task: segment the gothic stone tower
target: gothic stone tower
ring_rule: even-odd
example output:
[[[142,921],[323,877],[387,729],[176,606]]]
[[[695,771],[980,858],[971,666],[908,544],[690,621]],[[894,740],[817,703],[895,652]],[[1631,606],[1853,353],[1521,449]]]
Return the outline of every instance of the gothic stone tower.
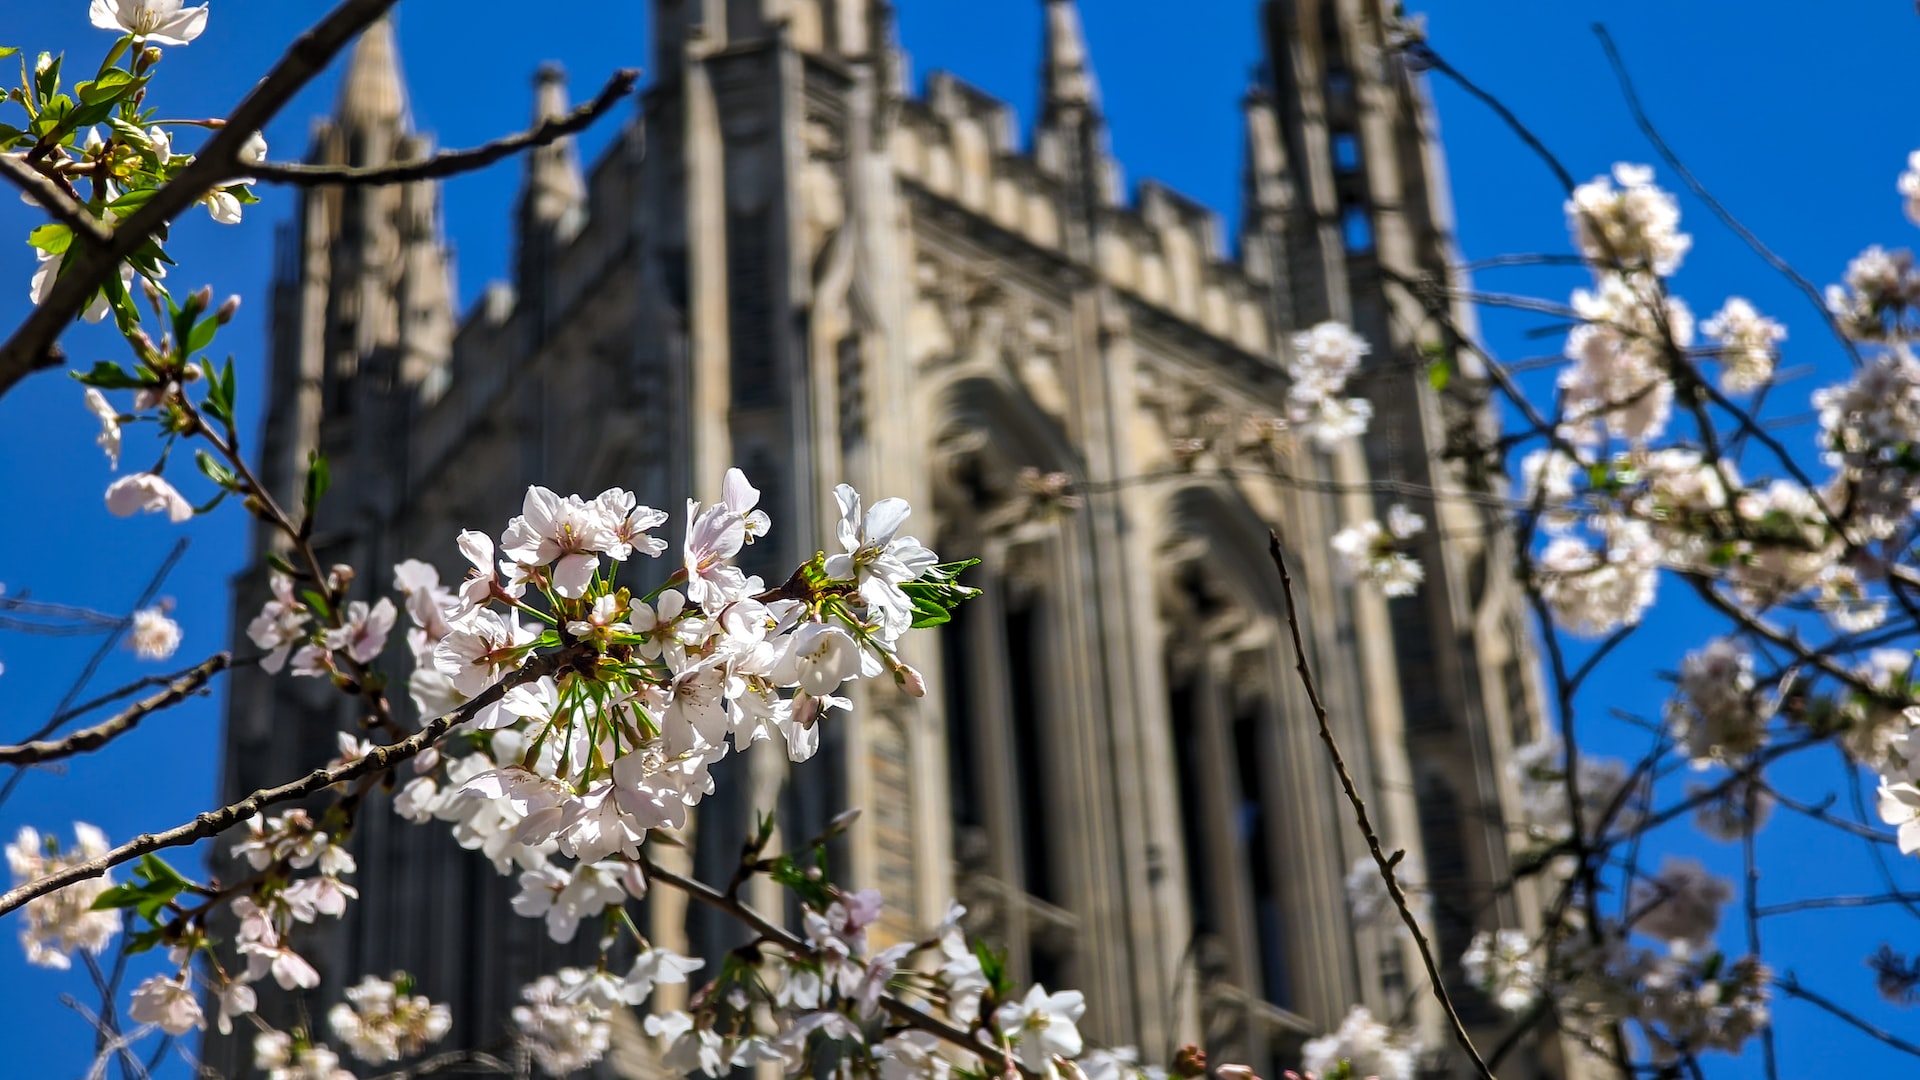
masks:
[[[1413,361],[1436,332],[1386,281],[1448,273],[1447,205],[1429,110],[1418,86],[1385,51],[1378,0],[1268,0],[1261,14],[1269,55],[1246,99],[1246,202],[1236,258],[1213,211],[1150,181],[1125,198],[1076,5],[1043,0],[1042,109],[1023,151],[1009,107],[943,72],[909,94],[884,0],[655,0],[653,79],[639,114],[587,175],[564,142],[526,159],[512,285],[494,285],[457,321],[433,185],[312,191],[283,241],[275,298],[267,476],[290,493],[312,449],[326,452],[345,498],[323,508],[318,542],[368,570],[365,596],[381,592],[378,568],[418,556],[457,576],[453,538],[462,527],[498,528],[528,482],[588,493],[619,483],[657,507],[713,496],[728,465],[744,467],[777,523],[751,568],[774,574],[810,555],[835,482],[913,502],[916,531],[949,557],[978,556],[981,599],[906,646],[930,684],[924,700],[871,686],[803,768],[762,746],[723,762],[722,793],[701,806],[685,860],[703,876],[725,876],[753,810],[777,809],[785,833],[805,837],[848,805],[866,810],[841,853],[846,877],[888,896],[887,934],[904,937],[937,921],[957,894],[981,930],[1008,947],[1014,977],[1087,990],[1089,1037],[1158,1057],[1187,1040],[1276,1074],[1355,1002],[1413,1020],[1443,1044],[1406,941],[1350,919],[1341,879],[1362,854],[1297,683],[1266,531],[1277,526],[1303,593],[1306,641],[1341,740],[1390,845],[1420,856],[1437,897],[1432,916],[1451,965],[1475,929],[1522,924],[1536,914],[1486,886],[1504,874],[1510,790],[1499,763],[1540,724],[1527,633],[1508,585],[1498,527],[1452,496],[1464,482],[1437,459],[1448,416]],[[497,1036],[519,985],[570,958],[506,905],[514,884],[439,831],[407,826],[370,805],[357,833],[362,901],[315,946],[329,999],[364,973],[405,969],[456,1013],[456,1041]],[[1366,443],[1329,456],[1280,433],[1287,337],[1323,317],[1350,320],[1375,346],[1363,389],[1379,412]],[[324,761],[348,716],[320,687],[243,672],[234,682],[225,783],[236,795]],[[363,164],[418,156],[390,26],[381,23],[356,48],[335,116],[316,128],[314,160]],[[1336,573],[1327,539],[1392,500],[1368,494],[1379,478],[1434,522],[1422,595],[1389,603]],[[661,942],[709,954],[735,933],[656,894],[649,913]],[[235,594],[242,625],[263,598],[264,537]],[[1068,476],[1079,507],[1035,501],[1033,475]],[[537,77],[535,116],[566,108],[559,72]],[[612,1071],[647,1071],[630,1030]]]

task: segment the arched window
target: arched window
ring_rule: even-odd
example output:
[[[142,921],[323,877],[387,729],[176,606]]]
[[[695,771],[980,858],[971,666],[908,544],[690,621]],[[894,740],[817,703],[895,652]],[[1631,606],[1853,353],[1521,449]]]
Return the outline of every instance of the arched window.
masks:
[[[973,928],[1007,947],[1013,978],[1056,986],[1070,985],[1080,927],[1068,864],[1079,805],[1061,794],[1061,775],[1077,750],[1064,728],[1066,700],[1059,659],[1059,619],[1073,602],[1059,534],[1062,524],[1028,515],[1017,478],[1021,468],[1059,460],[1039,436],[1016,423],[1031,406],[999,385],[975,379],[952,392],[955,407],[936,452],[935,508],[940,524],[936,549],[966,552],[983,560],[966,579],[984,595],[960,608],[940,637],[955,885]]]

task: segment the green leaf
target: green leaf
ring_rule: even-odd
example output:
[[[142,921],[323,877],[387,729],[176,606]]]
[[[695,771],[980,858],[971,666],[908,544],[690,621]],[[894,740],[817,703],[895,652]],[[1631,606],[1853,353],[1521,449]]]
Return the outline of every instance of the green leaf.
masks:
[[[1003,950],[996,951],[983,942],[975,942],[974,952],[981,965],[982,973],[997,997],[1006,997],[1014,990],[1007,968],[1007,953]]]
[[[102,61],[99,70],[102,76],[113,67],[116,62],[122,57],[133,42],[133,35],[127,34],[120,37]],[[4,53],[0,53],[0,58],[4,58]]]
[[[150,201],[157,192],[157,186],[132,190],[107,203],[108,208],[114,210],[119,216],[126,217]]]
[[[196,461],[202,473],[225,491],[237,491],[238,485],[234,472],[205,449],[197,449],[196,454]]]
[[[28,240],[30,245],[51,255],[64,254],[70,247],[72,240],[71,228],[62,224],[48,224],[37,227],[30,232]]]
[[[305,483],[305,503],[307,515],[312,515],[320,500],[326,493],[330,485],[330,470],[324,455],[315,450],[309,452],[309,463]]]
[[[214,340],[219,328],[219,322],[208,313],[192,330],[185,340],[188,353],[198,352],[206,348]]]
[[[95,80],[77,83],[74,88],[75,94],[83,105],[112,104],[138,85],[139,81],[130,71],[118,68],[107,68]]]
[[[147,385],[142,380],[130,375],[116,363],[109,361],[98,361],[91,370],[85,373],[75,372],[71,373],[73,378],[85,385],[105,390],[128,389],[137,389]]]
[[[18,47],[12,47],[0,46],[0,59],[15,55],[20,51]]]
[[[1445,359],[1437,359],[1428,366],[1428,383],[1435,392],[1445,392],[1451,380],[1451,369]]]
[[[323,618],[329,618],[331,614],[331,609],[324,596],[315,589],[304,589],[300,594],[304,603]]]
[[[34,78],[34,89],[37,99],[44,103],[50,101],[58,92],[60,84],[60,71],[64,59],[64,55],[55,55],[44,71],[36,71]]]
[[[0,124],[0,150],[12,148],[28,134],[23,129],[5,124]]]
[[[163,861],[148,853],[133,869],[134,882],[110,888],[98,896],[92,905],[92,910],[107,910],[131,908],[150,922],[157,922],[160,911],[191,883]]]
[[[913,628],[936,626],[950,621],[951,611],[961,603],[980,595],[982,590],[957,584],[956,580],[961,572],[979,563],[978,558],[936,565],[924,573],[920,579],[900,586],[914,607]]]

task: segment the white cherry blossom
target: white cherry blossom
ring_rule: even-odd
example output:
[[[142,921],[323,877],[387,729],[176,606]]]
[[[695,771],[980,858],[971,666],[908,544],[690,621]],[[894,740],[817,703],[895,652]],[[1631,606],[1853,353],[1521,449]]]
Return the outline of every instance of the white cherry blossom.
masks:
[[[87,406],[100,423],[101,431],[96,441],[108,457],[111,467],[117,469],[122,447],[122,436],[119,415],[100,391],[93,387],[86,387],[84,395]]]
[[[116,480],[108,487],[105,497],[107,509],[116,516],[127,517],[142,511],[153,513],[164,512],[172,523],[183,523],[195,516],[195,508],[171,484],[157,474],[143,472],[129,475]]]
[[[204,32],[208,15],[208,5],[182,8],[182,0],[92,0],[90,8],[91,23],[98,28],[119,31],[157,44],[179,46],[189,44]]]
[[[129,641],[136,655],[142,660],[157,661],[168,659],[175,653],[181,643],[182,631],[177,622],[168,616],[164,606],[143,608],[132,614]]]
[[[157,1024],[168,1035],[179,1036],[205,1027],[205,1019],[196,993],[184,972],[172,977],[155,975],[142,982],[133,992],[128,1015],[137,1022]]]

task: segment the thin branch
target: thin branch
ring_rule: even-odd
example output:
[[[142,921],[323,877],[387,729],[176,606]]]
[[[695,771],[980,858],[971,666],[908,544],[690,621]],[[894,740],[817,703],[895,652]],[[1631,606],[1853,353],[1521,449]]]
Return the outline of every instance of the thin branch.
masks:
[[[1894,1048],[1920,1058],[1920,1046],[1902,1039],[1858,1016],[1827,998],[1802,986],[1791,972],[1784,977],[1776,977],[1773,981],[1774,986],[1789,995],[1814,1005],[1863,1032]]]
[[[103,855],[21,885],[0,896],[0,917],[31,900],[79,881],[100,876],[113,867],[154,851],[189,844],[218,834],[249,819],[263,808],[307,796],[339,783],[386,770],[419,754],[444,736],[451,728],[468,720],[516,686],[565,670],[576,657],[571,651],[536,657],[456,710],[428,722],[418,733],[398,742],[375,747],[364,756],[334,767],[317,769],[298,779],[275,787],[257,790],[240,800],[216,810],[201,813],[188,822],[162,832],[143,834]]]
[[[167,674],[146,676],[56,714],[49,722],[55,730],[63,724],[116,701],[122,700],[148,688],[168,685],[188,675],[197,669],[198,665]],[[259,662],[257,658],[250,657],[237,660],[229,660],[227,667],[234,668],[248,666]]]
[[[1902,904],[1920,900],[1920,892],[1892,892],[1880,894],[1821,897],[1809,898],[1758,907],[1758,913],[1762,918],[1813,910],[1869,907],[1890,904]]]
[[[1592,28],[1602,47],[1637,126],[1663,160],[1714,215],[1758,256],[1802,292],[1858,366],[1862,361],[1856,344],[1845,333],[1826,303],[1819,288],[1763,242],[1722,204],[1689,169],[1660,133],[1642,104],[1636,87],[1620,53],[1604,24],[1595,23]]]
[[[1408,51],[1417,62],[1448,77],[1464,90],[1494,112],[1550,169],[1565,192],[1570,195],[1576,185],[1572,174],[1533,132],[1497,97],[1480,87],[1445,60],[1427,42],[1421,41],[1409,46]]]
[[[103,722],[80,730],[58,740],[34,741],[12,746],[0,746],[0,764],[29,765],[94,750],[137,726],[147,715],[170,707],[194,695],[215,675],[231,664],[231,654],[221,651],[191,669],[160,692],[142,700]]]
[[[1759,785],[1757,781],[1748,785],[1743,791],[1745,816],[1747,827],[1742,836],[1742,857],[1744,873],[1743,905],[1749,954],[1757,958],[1762,955],[1761,920],[1759,897],[1760,871],[1756,855]],[[1777,1053],[1773,1021],[1770,1014],[1760,1030],[1766,1080],[1779,1080]]]
[[[260,181],[304,186],[374,186],[443,178],[481,169],[528,149],[542,147],[585,130],[632,92],[641,74],[635,69],[617,70],[595,99],[575,109],[565,117],[548,117],[532,129],[470,149],[442,152],[420,161],[369,167],[345,167],[318,165],[266,163],[247,166],[247,175]]]
[[[52,717],[23,740],[30,742],[47,738],[70,716],[73,703],[99,668],[118,645],[131,625],[131,613],[145,607],[159,591],[168,576],[187,550],[188,539],[179,539],[157,568],[129,609],[129,617],[103,640],[55,706]],[[16,770],[0,788],[0,806],[9,799],[26,775],[25,770]]]
[[[487,1074],[511,1075],[515,1072],[511,1065],[490,1054],[476,1050],[457,1050],[439,1054],[417,1063],[407,1068],[377,1075],[373,1080],[413,1080],[418,1077],[429,1076],[449,1070],[471,1068]]]
[[[1410,907],[1393,868],[1406,854],[1402,850],[1386,856],[1330,728],[1326,712],[1309,669],[1300,627],[1291,578],[1285,564],[1278,532],[1270,532],[1270,554],[1281,579],[1298,672],[1318,724],[1320,737],[1327,748],[1347,799],[1354,809],[1356,821],[1391,896],[1420,953],[1433,993],[1448,1019],[1454,1038],[1485,1080],[1494,1080],[1494,1075],[1473,1044],[1446,989],[1431,946]]]
[[[29,374],[64,362],[55,344],[100,286],[125,259],[220,184],[244,175],[241,148],[349,43],[398,0],[345,0],[299,38],[241,101],[189,164],[132,216],[113,229],[107,242],[78,244],[68,250],[67,261],[48,294],[0,348],[0,397]]]
[[[650,881],[666,884],[680,890],[692,899],[731,916],[767,939],[800,956],[813,957],[817,955],[813,946],[743,902],[706,883],[661,867],[642,852],[639,861]],[[883,1009],[902,1023],[928,1032],[987,1061],[1004,1061],[1018,1068],[1020,1074],[1032,1078],[1037,1076],[1009,1057],[1005,1049],[985,1042],[970,1032],[919,1009],[890,993],[883,993],[879,1001]]]

